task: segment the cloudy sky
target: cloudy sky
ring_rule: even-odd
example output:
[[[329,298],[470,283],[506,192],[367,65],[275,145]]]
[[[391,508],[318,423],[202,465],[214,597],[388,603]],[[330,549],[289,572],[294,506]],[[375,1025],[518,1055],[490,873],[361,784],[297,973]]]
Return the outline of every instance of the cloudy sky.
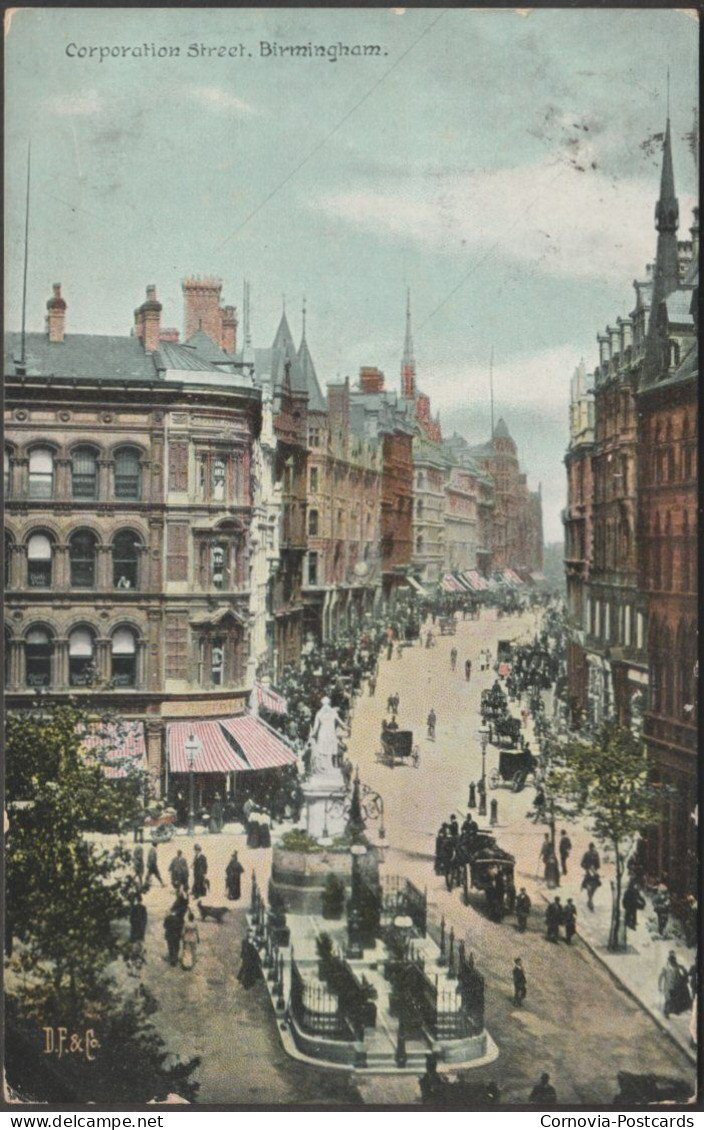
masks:
[[[684,11],[374,10],[201,9],[31,10],[15,11],[6,41],[7,325],[20,325],[26,143],[32,142],[32,193],[27,325],[40,330],[52,281],[63,282],[69,332],[127,333],[147,283],[156,283],[166,324],[182,326],[181,279],[192,272],[220,276],[225,300],[240,306],[243,278],[251,280],[254,342],[267,345],[274,335],[284,294],[294,334],[299,334],[301,298],[308,297],[308,338],[322,383],[377,363],[397,387],[404,326],[405,290],[411,286],[418,375],[448,433],[457,429],[474,443],[488,437],[488,360],[493,346],[496,414],[505,416],[533,488],[543,482],[546,540],[560,539],[569,377],[581,357],[594,367],[596,331],[632,308],[632,281],[654,253],[653,208],[658,186],[668,64],[675,168],[683,237],[690,221],[696,174],[689,141],[697,88],[697,24]],[[273,48],[310,44],[331,50],[313,57],[290,57]],[[340,46],[379,45],[379,53],[340,55]],[[153,58],[142,45],[169,50],[167,58]]]

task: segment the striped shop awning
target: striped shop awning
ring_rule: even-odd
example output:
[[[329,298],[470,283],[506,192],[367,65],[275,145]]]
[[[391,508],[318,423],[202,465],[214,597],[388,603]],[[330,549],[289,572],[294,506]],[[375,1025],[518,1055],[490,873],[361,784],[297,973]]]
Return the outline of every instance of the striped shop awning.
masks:
[[[518,574],[513,570],[508,568],[504,570],[504,576],[508,582],[510,584],[516,587],[524,586],[524,583]]]
[[[286,698],[269,687],[265,687],[258,683],[254,686],[257,704],[272,713],[288,714],[287,702]]]
[[[486,591],[489,587],[485,578],[476,570],[471,570],[464,573],[463,575],[475,591]]]
[[[250,767],[235,750],[218,720],[207,721],[181,722],[170,723],[167,730],[167,745],[170,771],[178,773],[190,771],[188,751],[186,749],[186,742],[192,734],[200,743],[192,770],[197,773],[226,773],[234,771],[247,771]]]
[[[273,730],[249,713],[221,719],[193,722],[175,722],[168,725],[167,736],[169,766],[172,773],[189,772],[189,757],[185,743],[192,734],[201,743],[192,770],[197,773],[215,773],[242,772],[274,768],[297,763],[296,753],[278,737]]]
[[[296,763],[297,757],[293,750],[280,739],[265,723],[249,714],[244,714],[221,720],[220,724],[226,733],[236,744],[237,748],[248,764],[247,768],[255,770],[274,768]]]
[[[105,759],[102,763],[106,777],[110,779],[122,779],[136,771],[143,771],[146,767],[146,752],[143,721],[127,721],[99,723],[90,723],[82,738],[83,748],[90,753],[96,751]]]
[[[455,577],[447,573],[443,578],[442,587],[446,592],[454,593],[466,591],[462,585],[457,581]]]

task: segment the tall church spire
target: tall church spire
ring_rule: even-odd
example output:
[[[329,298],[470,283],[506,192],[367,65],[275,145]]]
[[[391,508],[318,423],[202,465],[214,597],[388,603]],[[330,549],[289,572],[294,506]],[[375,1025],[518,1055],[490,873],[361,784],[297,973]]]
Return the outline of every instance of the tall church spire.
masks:
[[[410,287],[409,286],[407,293],[406,325],[403,356],[401,366],[402,397],[409,399],[415,399],[416,393],[416,373],[411,324]]]
[[[651,380],[662,374],[664,360],[658,339],[659,312],[662,302],[679,286],[679,263],[677,233],[679,221],[679,208],[675,191],[670,120],[668,115],[663,146],[663,157],[659,198],[655,207],[655,226],[658,233],[648,331],[646,367]]]

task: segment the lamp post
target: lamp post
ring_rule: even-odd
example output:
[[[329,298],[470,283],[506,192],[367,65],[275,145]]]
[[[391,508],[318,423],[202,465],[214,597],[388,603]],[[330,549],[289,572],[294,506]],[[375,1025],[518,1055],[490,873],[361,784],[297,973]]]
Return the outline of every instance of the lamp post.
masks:
[[[478,731],[478,736],[481,743],[482,761],[482,771],[480,785],[480,790],[478,813],[481,816],[486,816],[487,811],[486,796],[486,750],[490,732],[487,726],[482,725]]]
[[[394,928],[400,937],[402,946],[402,958],[396,975],[395,992],[397,1003],[398,1023],[397,1040],[395,1052],[395,1062],[399,1068],[405,1068],[408,1059],[406,1047],[408,1013],[410,1006],[408,995],[409,988],[407,973],[409,958],[410,935],[413,928],[413,922],[409,915],[396,916],[393,923]]]
[[[189,786],[188,836],[194,836],[195,832],[194,789],[194,772],[197,756],[201,748],[201,741],[191,732],[184,745],[188,756]]]
[[[361,925],[360,900],[360,881],[359,862],[361,857],[368,853],[365,845],[361,843],[354,843],[349,850],[352,857],[352,871],[351,882],[352,888],[348,912],[348,940],[347,957],[357,959],[363,957],[363,947]]]

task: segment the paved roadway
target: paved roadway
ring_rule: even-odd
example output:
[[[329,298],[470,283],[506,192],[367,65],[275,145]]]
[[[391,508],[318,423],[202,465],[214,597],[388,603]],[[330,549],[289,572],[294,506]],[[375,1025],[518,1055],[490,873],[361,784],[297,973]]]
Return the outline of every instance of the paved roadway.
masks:
[[[505,1102],[523,1102],[542,1071],[551,1073],[560,1102],[590,1105],[611,1101],[616,1091],[616,1074],[619,1069],[692,1077],[692,1065],[579,942],[571,949],[544,941],[542,915],[535,914],[528,935],[517,935],[512,920],[498,925],[485,920],[481,895],[465,908],[457,891],[449,895],[433,872],[432,856],[436,827],[453,811],[462,819],[469,781],[481,775],[481,754],[477,738],[479,694],[491,677],[478,671],[478,649],[534,630],[533,615],[496,621],[492,612],[478,621],[459,622],[457,636],[440,638],[435,649],[406,648],[402,659],[382,660],[375,698],[362,697],[356,706],[349,754],[359,766],[363,781],[383,793],[386,809],[387,871],[401,873],[428,889],[431,929],[436,930],[442,914],[466,940],[487,980],[487,1026],[500,1049],[499,1059],[476,1076],[499,1081]],[[149,923],[144,981],[155,992],[161,1008],[155,1017],[170,1049],[184,1056],[201,1054],[199,1102],[261,1104],[294,1103],[418,1102],[417,1080],[394,1075],[353,1081],[347,1073],[322,1071],[290,1060],[283,1052],[263,985],[244,992],[235,979],[252,867],[263,885],[270,867],[270,851],[247,851],[241,833],[203,839],[212,877],[211,903],[224,904],[224,867],[235,846],[246,869],[243,903],[233,906],[223,926],[203,924],[197,969],[190,974],[167,966],[161,921],[171,899],[169,890],[152,889],[147,896]],[[542,830],[523,818],[532,798],[532,789],[516,796],[504,789],[496,792],[500,806],[499,840],[517,855],[518,884],[533,884]],[[401,696],[399,723],[414,730],[422,750],[420,768],[389,768],[376,762],[375,753],[387,696],[396,689]],[[511,974],[514,956],[522,956],[528,979],[528,998],[522,1011],[513,1008]],[[439,717],[435,744],[425,738],[425,720],[432,705]],[[451,675],[449,653],[454,644],[460,653],[457,672]],[[464,681],[464,658],[471,657],[474,671],[469,685]],[[164,873],[175,848],[161,848]],[[491,768],[498,756],[490,750],[487,764]]]

